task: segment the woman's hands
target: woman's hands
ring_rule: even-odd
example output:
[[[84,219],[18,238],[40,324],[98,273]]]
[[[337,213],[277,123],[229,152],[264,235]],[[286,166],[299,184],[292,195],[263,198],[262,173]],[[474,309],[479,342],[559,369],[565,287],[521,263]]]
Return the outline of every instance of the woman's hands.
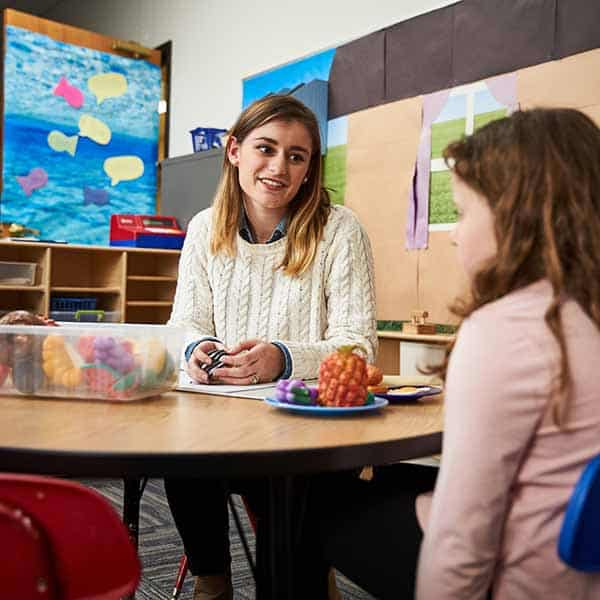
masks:
[[[243,341],[230,350],[228,354],[220,360],[226,365],[213,371],[213,378],[220,383],[239,385],[255,384],[273,381],[283,370],[285,362],[282,353],[276,345],[256,339]]]
[[[284,370],[285,362],[281,350],[273,344],[257,339],[244,341],[227,351],[221,343],[212,341],[204,341],[196,346],[188,362],[188,375],[199,383],[216,383],[234,385],[246,385],[273,381]],[[220,358],[224,366],[214,370],[210,376],[201,368],[201,364],[213,362],[207,353],[215,349],[225,349],[228,353]]]
[[[196,383],[206,384],[210,383],[208,374],[202,367],[202,365],[208,363],[209,365],[212,361],[208,354],[211,350],[220,349],[226,350],[225,349],[222,343],[209,340],[205,340],[196,345],[187,363],[187,373]]]

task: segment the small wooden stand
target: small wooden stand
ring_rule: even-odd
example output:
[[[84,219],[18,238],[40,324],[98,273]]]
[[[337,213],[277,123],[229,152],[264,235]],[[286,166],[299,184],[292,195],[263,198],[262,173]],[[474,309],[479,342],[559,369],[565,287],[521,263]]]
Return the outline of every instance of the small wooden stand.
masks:
[[[402,330],[404,333],[415,334],[436,334],[435,324],[426,322],[426,318],[429,316],[427,311],[413,310],[411,313],[411,321],[402,324]]]

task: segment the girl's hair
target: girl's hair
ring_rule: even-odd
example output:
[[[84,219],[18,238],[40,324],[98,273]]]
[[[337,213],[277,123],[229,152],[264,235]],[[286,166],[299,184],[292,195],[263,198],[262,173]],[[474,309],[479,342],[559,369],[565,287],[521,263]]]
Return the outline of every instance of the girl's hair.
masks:
[[[559,427],[565,424],[573,388],[560,309],[568,298],[576,301],[600,329],[600,129],[584,113],[571,109],[535,109],[517,112],[506,118],[489,123],[470,136],[450,144],[444,151],[444,159],[456,176],[486,199],[494,215],[497,255],[486,263],[472,280],[470,299],[456,301],[450,310],[463,319],[482,306],[542,278],[548,279],[552,287],[553,298],[545,314],[545,321],[559,344],[561,361],[552,401],[553,420]]]
[[[255,129],[275,120],[300,123],[306,127],[312,142],[312,153],[307,174],[307,182],[301,185],[296,197],[292,200],[287,228],[287,245],[285,255],[280,266],[287,275],[298,276],[310,267],[314,259],[329,213],[331,205],[328,193],[322,186],[321,146],[318,122],[313,112],[298,100],[288,95],[270,95],[256,101],[245,109],[228,133],[230,140],[233,135],[240,144]],[[239,223],[243,208],[243,196],[239,181],[237,169],[230,163],[227,154],[230,142],[228,141],[223,163],[221,177],[213,204],[213,230],[211,242],[211,253],[224,252],[230,256],[235,256]]]

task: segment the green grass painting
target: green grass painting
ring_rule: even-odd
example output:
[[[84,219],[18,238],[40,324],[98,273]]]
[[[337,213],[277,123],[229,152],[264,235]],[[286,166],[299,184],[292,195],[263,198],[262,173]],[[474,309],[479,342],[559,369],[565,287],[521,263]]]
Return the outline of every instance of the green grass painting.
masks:
[[[460,118],[438,123],[433,123],[431,129],[431,159],[442,158],[442,151],[450,142],[460,138],[464,134],[465,130],[466,118]]]
[[[451,180],[449,171],[442,171],[438,172],[431,172],[430,183],[429,224],[440,224],[455,223],[457,220],[457,212],[452,197]]]
[[[323,167],[323,182],[325,187],[329,190],[332,203],[344,205],[344,201],[346,181],[346,161],[347,145],[340,145],[329,148],[324,158]]]
[[[431,133],[431,159],[442,158],[442,152],[448,143],[461,138],[465,132],[466,118],[459,118],[451,120],[432,124]],[[474,129],[476,130],[490,122],[504,117],[507,113],[506,108],[493,111],[474,115]]]
[[[474,118],[474,129],[476,130],[490,122],[504,117],[507,113],[507,109],[500,109],[498,110],[484,113],[476,114]]]

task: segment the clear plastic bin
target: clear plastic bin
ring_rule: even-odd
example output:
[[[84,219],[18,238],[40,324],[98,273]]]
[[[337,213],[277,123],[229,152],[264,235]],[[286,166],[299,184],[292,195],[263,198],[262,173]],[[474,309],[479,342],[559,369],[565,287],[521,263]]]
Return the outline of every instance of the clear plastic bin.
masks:
[[[37,263],[18,262],[12,262],[0,261],[0,285],[12,285],[35,286],[35,280]]]
[[[0,395],[24,395],[112,401],[132,401],[172,390],[177,380],[180,356],[185,337],[184,330],[162,325],[142,325],[68,324],[59,327],[8,325],[0,325]]]

